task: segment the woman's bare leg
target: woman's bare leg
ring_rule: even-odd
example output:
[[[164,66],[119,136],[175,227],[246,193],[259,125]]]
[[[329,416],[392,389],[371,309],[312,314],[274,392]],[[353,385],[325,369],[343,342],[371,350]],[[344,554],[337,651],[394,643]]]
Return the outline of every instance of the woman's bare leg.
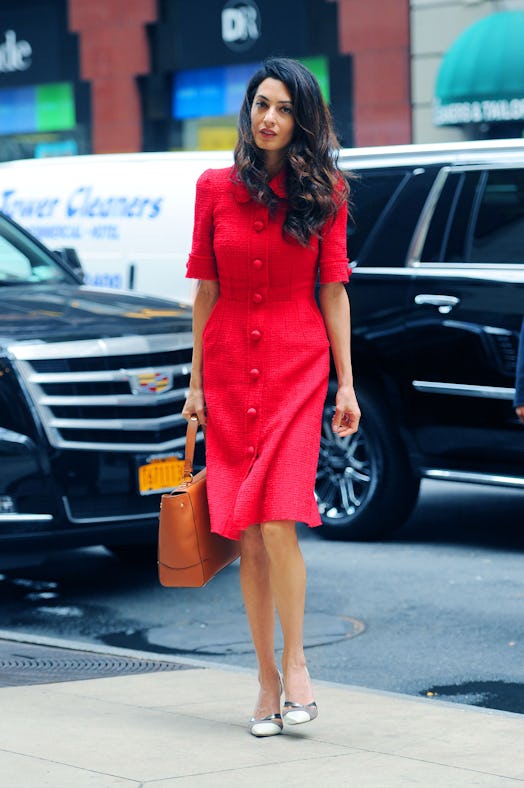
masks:
[[[313,696],[309,676],[307,672],[303,644],[303,625],[306,591],[306,571],[296,532],[296,524],[291,521],[274,521],[261,524],[260,530],[268,558],[271,589],[275,600],[283,635],[284,645],[282,664],[286,699],[296,703],[305,704],[312,702]]]
[[[275,603],[271,588],[269,570],[269,561],[262,537],[260,526],[251,526],[242,534],[241,545],[240,578],[243,597],[259,668],[260,691],[253,716],[258,719],[280,712],[280,681],[274,651]]]

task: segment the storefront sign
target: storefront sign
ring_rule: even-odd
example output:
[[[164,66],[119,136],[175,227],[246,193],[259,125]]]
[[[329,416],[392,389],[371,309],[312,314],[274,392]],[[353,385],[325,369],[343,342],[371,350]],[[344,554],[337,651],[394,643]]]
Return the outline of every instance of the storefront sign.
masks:
[[[247,84],[253,75],[262,66],[261,62],[181,71],[176,73],[173,81],[172,104],[172,117],[179,120],[212,116],[236,116],[239,112]],[[317,77],[325,100],[329,103],[330,95],[329,62],[325,56],[300,59]]]
[[[68,32],[64,9],[65,5],[57,0],[43,0],[39,3],[19,2],[7,8],[2,7],[0,14],[0,88],[18,87],[72,80],[78,72],[76,36]]]
[[[510,100],[504,99],[464,102],[445,104],[435,103],[433,112],[435,125],[439,126],[450,125],[457,125],[473,123],[486,123],[515,121],[524,120],[524,98],[515,98]]]
[[[228,0],[223,8],[221,16],[221,27],[222,39],[226,46],[233,51],[243,52],[251,48],[261,36],[261,15],[258,7],[253,0],[245,0],[241,3],[237,0]]]
[[[55,83],[47,85],[26,86],[14,88],[0,89],[0,135],[17,134],[23,134],[74,129],[76,125],[74,91],[72,83]]]
[[[236,115],[240,108],[244,95],[246,85],[260,65],[260,61],[254,63],[189,70],[177,72],[173,82],[172,109],[172,116],[177,119],[184,119],[211,116]]]
[[[273,0],[207,0],[204,4],[192,0],[164,0],[166,12],[165,18],[151,26],[152,49],[155,53],[154,69],[158,72],[175,71],[260,61],[272,54],[285,54],[290,57],[307,57],[310,53],[326,52],[337,45],[336,30],[337,3],[321,0],[288,0],[278,3]]]
[[[4,34],[4,41],[0,45],[0,72],[5,73],[19,71],[24,71],[30,68],[32,61],[32,48],[30,43],[25,40],[17,40],[17,36],[15,30],[7,30]]]

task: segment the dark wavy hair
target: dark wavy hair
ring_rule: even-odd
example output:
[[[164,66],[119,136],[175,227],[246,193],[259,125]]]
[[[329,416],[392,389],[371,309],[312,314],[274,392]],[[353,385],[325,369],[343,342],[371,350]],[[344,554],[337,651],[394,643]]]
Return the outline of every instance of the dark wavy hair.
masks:
[[[251,129],[251,109],[258,86],[268,77],[283,82],[291,96],[295,124],[293,137],[286,154],[287,166],[287,185],[289,206],[283,230],[306,247],[313,236],[317,235],[324,224],[348,198],[349,186],[337,167],[339,144],[333,129],[331,116],[322,96],[317,80],[307,68],[297,61],[286,58],[268,58],[250,80],[240,111],[238,123],[238,139],[234,153],[237,179],[245,185],[253,198],[274,212],[279,200],[268,185],[268,175],[264,166],[264,153],[255,145]]]

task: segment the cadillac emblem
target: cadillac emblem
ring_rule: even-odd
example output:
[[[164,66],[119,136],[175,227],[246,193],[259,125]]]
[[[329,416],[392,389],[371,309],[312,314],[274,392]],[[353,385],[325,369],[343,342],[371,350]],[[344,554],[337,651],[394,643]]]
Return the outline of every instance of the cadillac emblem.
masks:
[[[172,370],[165,368],[156,370],[152,369],[130,372],[126,370],[126,374],[130,384],[131,392],[135,395],[159,394],[170,390],[173,385],[173,381]]]

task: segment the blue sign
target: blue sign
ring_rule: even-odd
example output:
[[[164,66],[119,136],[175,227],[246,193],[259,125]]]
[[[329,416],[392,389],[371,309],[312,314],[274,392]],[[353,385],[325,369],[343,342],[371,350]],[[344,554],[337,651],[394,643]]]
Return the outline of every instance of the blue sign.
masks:
[[[239,65],[216,67],[181,71],[175,74],[173,85],[172,106],[172,117],[176,119],[183,119],[213,116],[234,115],[238,114],[247,84],[252,76],[259,67],[259,62]]]
[[[37,128],[37,115],[36,92],[34,87],[23,87],[0,90],[0,134],[4,135],[11,134],[36,132]]]

